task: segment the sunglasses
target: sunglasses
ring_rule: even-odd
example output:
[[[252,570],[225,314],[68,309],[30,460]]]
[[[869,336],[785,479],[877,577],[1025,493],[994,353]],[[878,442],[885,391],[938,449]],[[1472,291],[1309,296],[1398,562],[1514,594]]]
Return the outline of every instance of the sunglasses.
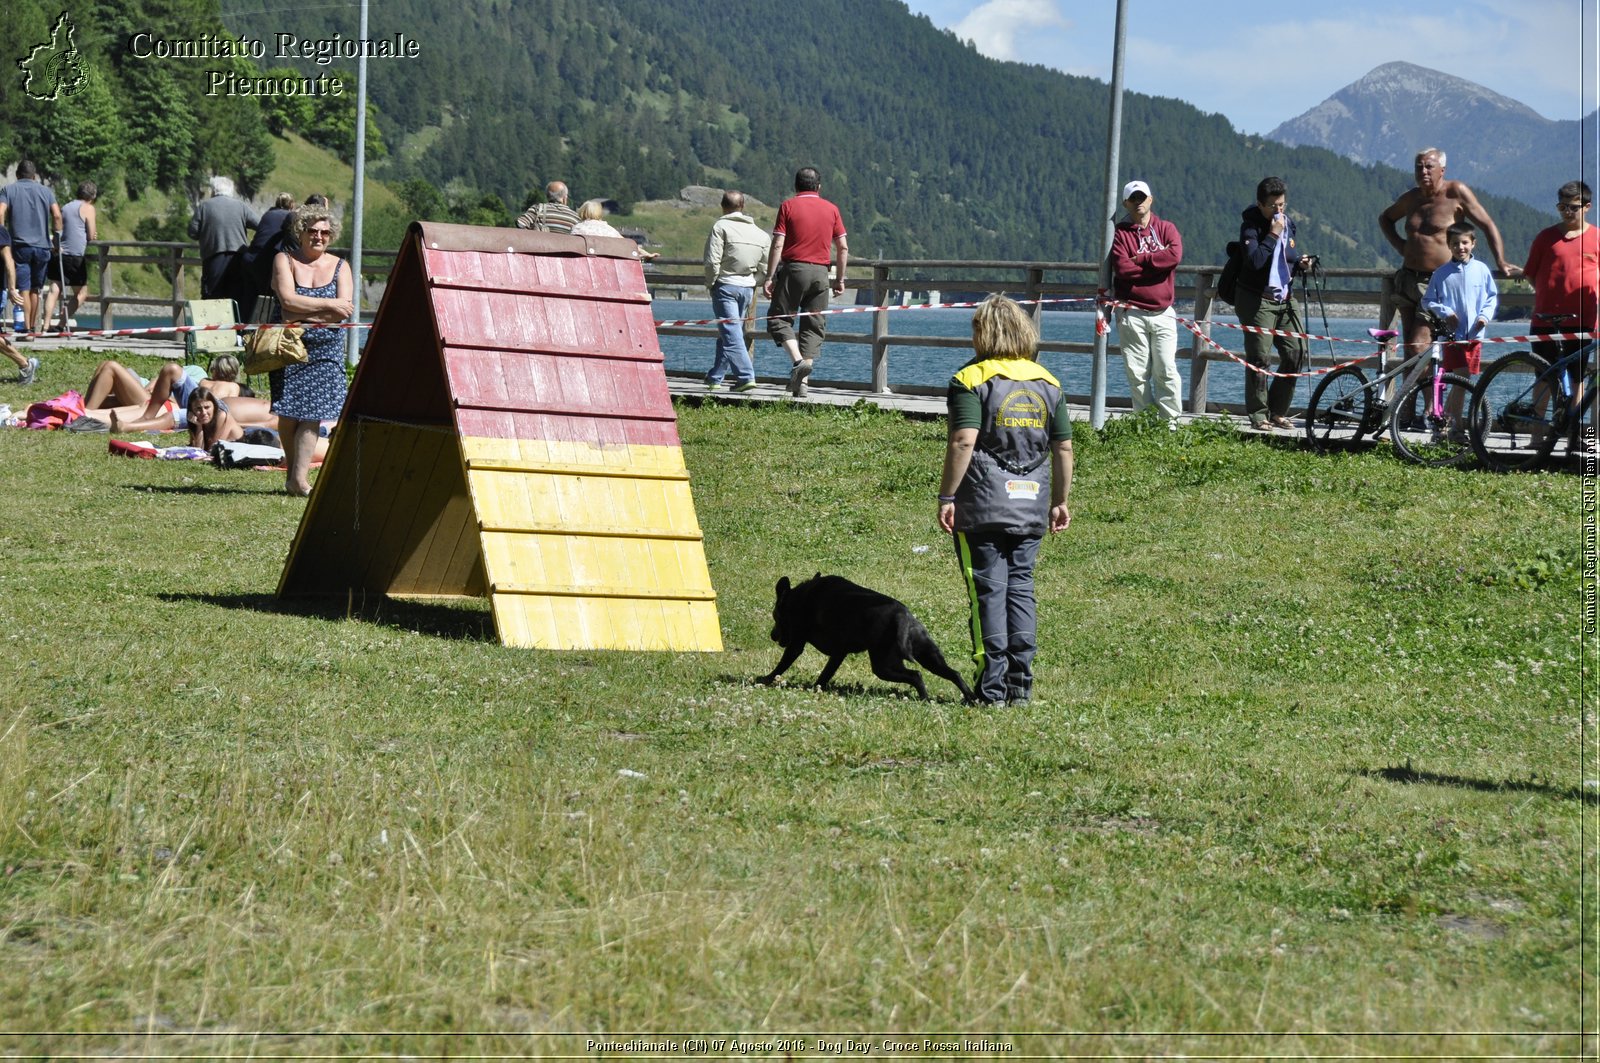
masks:
[[[1557,205],[1558,209],[1561,213],[1570,214],[1580,213],[1590,205],[1589,203],[1562,203]]]
[[[314,228],[307,231],[310,236],[315,237],[319,237],[323,239],[331,239],[331,229],[325,228]]]

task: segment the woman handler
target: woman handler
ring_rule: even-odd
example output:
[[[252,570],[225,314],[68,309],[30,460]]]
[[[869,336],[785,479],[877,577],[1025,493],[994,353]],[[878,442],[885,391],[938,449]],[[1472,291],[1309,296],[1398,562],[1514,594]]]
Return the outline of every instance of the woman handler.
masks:
[[[949,432],[939,493],[938,521],[942,529],[953,534],[971,609],[971,631],[978,672],[974,685],[980,703],[1026,703],[1031,697],[1036,636],[1034,566],[1043,533],[1066,530],[1071,520],[1068,505],[1073,469],[1071,427],[1059,382],[1037,362],[1038,331],[1034,323],[1015,301],[996,295],[987,299],[975,310],[972,329],[975,357],[952,377],[947,395]]]

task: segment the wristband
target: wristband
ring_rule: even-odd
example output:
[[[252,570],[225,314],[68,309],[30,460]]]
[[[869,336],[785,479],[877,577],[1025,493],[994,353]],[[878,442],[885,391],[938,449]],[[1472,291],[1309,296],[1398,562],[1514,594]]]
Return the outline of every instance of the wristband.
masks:
[[[957,498],[953,495],[944,495],[942,494],[938,496],[938,501],[941,503],[954,503]]]

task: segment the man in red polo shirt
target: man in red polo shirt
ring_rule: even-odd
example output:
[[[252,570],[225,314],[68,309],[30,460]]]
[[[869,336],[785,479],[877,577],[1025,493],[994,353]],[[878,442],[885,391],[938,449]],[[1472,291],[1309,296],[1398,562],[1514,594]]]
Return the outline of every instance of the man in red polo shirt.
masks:
[[[837,275],[831,286],[832,294],[843,295],[848,254],[846,234],[838,208],[820,196],[821,178],[815,167],[799,168],[794,179],[795,196],[785,201],[779,208],[769,255],[773,268],[762,290],[769,300],[768,334],[788,353],[792,363],[789,386],[793,397],[805,397],[810,374],[826,331],[826,318],[816,315],[828,308],[830,291],[829,268],[831,247]]]

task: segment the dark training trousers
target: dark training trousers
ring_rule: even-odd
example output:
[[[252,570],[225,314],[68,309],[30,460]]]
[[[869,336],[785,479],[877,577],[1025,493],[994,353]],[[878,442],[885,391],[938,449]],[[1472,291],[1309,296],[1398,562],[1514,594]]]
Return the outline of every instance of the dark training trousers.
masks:
[[[954,536],[959,564],[969,597],[973,656],[978,671],[973,685],[980,700],[996,703],[1028,701],[1033,680],[1031,665],[1036,649],[1036,607],[1034,567],[1042,539],[1038,536],[1022,536],[991,532],[956,532]]]
[[[1266,415],[1285,417],[1292,402],[1298,380],[1291,377],[1273,377],[1245,369],[1245,412],[1253,419]],[[1240,324],[1290,332],[1304,331],[1292,300],[1276,304],[1262,294],[1239,287],[1235,307]],[[1278,373],[1300,373],[1307,357],[1306,340],[1248,332],[1244,336],[1245,360],[1249,365],[1263,369],[1267,368],[1267,354],[1275,347],[1279,356]]]
[[[819,354],[826,331],[826,317],[812,316],[796,318],[785,316],[797,313],[814,313],[828,309],[830,292],[829,266],[790,260],[783,262],[778,269],[768,312],[768,330],[771,337],[779,345],[796,338],[802,358],[815,360]]]

